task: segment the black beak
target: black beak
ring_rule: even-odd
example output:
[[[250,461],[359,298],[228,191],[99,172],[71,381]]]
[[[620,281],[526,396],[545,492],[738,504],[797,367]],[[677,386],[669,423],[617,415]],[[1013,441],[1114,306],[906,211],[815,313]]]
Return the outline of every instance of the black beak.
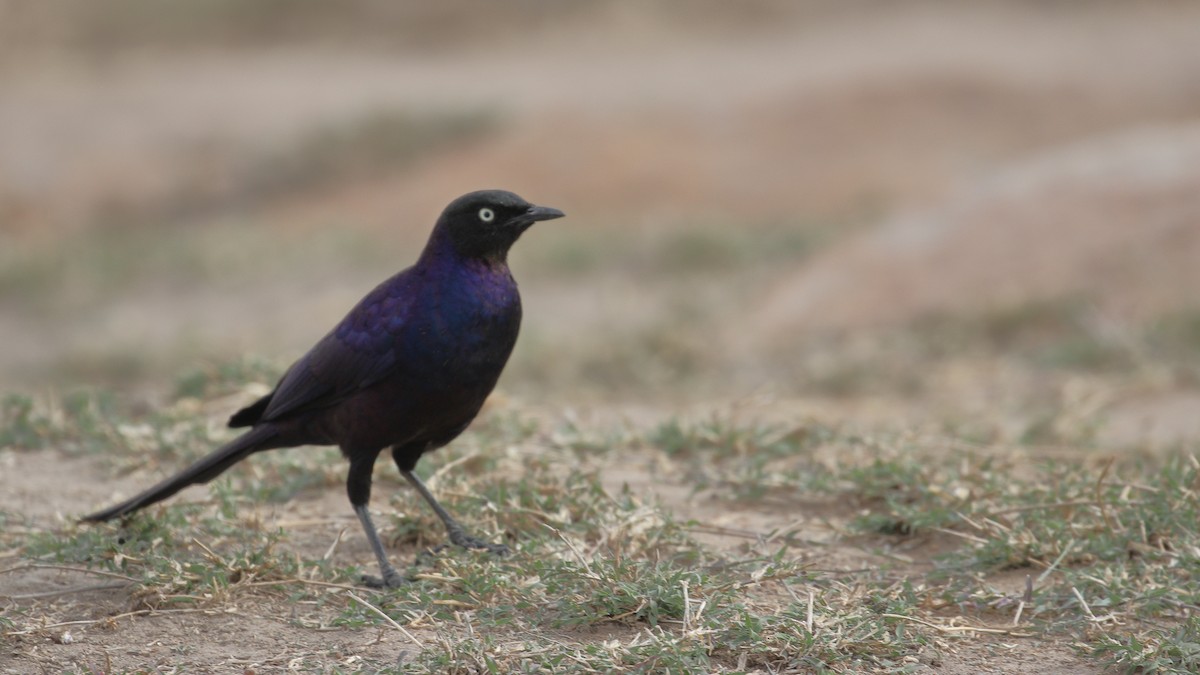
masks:
[[[550,220],[560,218],[565,215],[562,211],[554,208],[541,206],[533,205],[522,215],[522,219],[531,222]]]

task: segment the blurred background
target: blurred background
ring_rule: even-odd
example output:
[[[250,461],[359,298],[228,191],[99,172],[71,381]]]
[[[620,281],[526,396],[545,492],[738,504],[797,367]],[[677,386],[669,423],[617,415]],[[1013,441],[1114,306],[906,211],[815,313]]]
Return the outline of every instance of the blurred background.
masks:
[[[1087,436],[1118,445],[1173,444],[1200,434],[1200,4],[1180,1],[793,2],[784,0],[635,2],[631,0],[399,3],[382,0],[175,0],[0,0],[0,382],[6,391],[97,386],[152,399],[198,370],[261,362],[278,374],[376,283],[414,260],[442,206],[465,191],[496,186],[565,210],[570,218],[535,227],[514,250],[511,262],[526,301],[524,333],[500,388],[519,402],[631,417],[709,406],[747,406],[764,416],[818,415],[869,422],[938,423],[983,438],[1046,441]]]

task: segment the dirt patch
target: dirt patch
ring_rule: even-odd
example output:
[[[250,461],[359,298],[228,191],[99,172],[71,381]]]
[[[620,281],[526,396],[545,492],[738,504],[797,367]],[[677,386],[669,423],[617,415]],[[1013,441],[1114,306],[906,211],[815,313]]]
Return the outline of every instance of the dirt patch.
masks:
[[[1101,435],[1105,442],[1118,447],[1149,445],[1153,447],[1169,447],[1200,438],[1200,421],[1195,412],[1200,409],[1200,396],[1193,392],[1175,391],[1148,394],[1117,402],[1106,412],[1106,422],[1101,431]]]
[[[16,452],[5,449],[0,451],[0,493],[5,497],[0,502],[0,510],[23,514],[38,524],[46,526],[62,522],[109,498],[112,488],[112,472],[102,469],[94,459],[68,456],[59,452]],[[71,477],[72,490],[61,490],[66,476]]]
[[[279,672],[308,669],[319,663],[353,670],[399,665],[413,644],[394,631],[339,629],[323,625],[327,619],[318,608],[298,606],[281,599],[268,605],[259,598],[250,612],[236,606],[209,611],[188,612],[163,610],[150,615],[121,619],[119,628],[58,626],[15,637],[0,660],[0,667],[14,673],[38,666],[109,672],[186,668],[206,671],[260,669]],[[64,618],[88,618],[89,613],[104,612],[105,605],[85,593],[64,604],[35,605],[28,610]],[[119,605],[106,610],[117,616]]]
[[[1103,311],[1126,320],[1145,319],[1194,302],[1189,290],[1200,282],[1191,263],[1200,253],[1200,201],[1194,187],[1200,180],[1200,129],[1193,126],[1131,133],[1070,148],[1019,164],[951,199],[935,211],[897,219],[826,254],[783,282],[755,313],[756,336],[775,341],[800,327],[817,330],[900,323],[937,312],[949,313],[1027,304],[1078,295],[1093,299]]]
[[[984,638],[971,638],[971,645],[954,645],[936,659],[933,672],[949,675],[969,675],[981,673],[992,675],[1016,675],[1022,673],[1046,673],[1054,675],[1096,675],[1111,672],[1085,660],[1069,647],[1060,643],[1037,640],[1021,640],[1001,641]]]

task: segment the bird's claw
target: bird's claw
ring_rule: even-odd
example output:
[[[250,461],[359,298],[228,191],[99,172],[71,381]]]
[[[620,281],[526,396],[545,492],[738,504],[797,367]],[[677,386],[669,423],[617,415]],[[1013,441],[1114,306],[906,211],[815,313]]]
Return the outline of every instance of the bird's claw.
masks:
[[[503,544],[497,544],[491,543],[467,534],[460,530],[450,530],[449,535],[450,541],[454,544],[460,547],[473,550],[484,550],[494,555],[502,557],[507,556],[510,552],[510,548]]]
[[[407,580],[394,569],[384,570],[382,578],[366,574],[362,575],[361,580],[364,586],[374,589],[392,589],[400,587],[407,584]]]

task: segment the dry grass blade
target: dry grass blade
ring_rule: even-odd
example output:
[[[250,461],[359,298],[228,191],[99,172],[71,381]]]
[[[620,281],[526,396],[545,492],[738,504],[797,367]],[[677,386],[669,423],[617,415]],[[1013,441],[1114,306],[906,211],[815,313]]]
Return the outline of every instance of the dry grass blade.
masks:
[[[1076,540],[1072,539],[1065,545],[1060,553],[1052,563],[1037,577],[1036,584],[1041,585],[1069,554],[1076,544]]]
[[[245,582],[245,587],[264,587],[269,586],[294,584],[351,591],[360,590],[357,586],[299,578],[281,579]]]
[[[1076,587],[1072,586],[1071,590],[1090,621],[1097,624],[1114,619],[1114,615],[1110,614],[1101,617],[1097,617],[1085,599],[1082,593]]]
[[[227,561],[216,553],[210,548],[196,537],[192,537],[191,541],[203,550],[207,558],[221,567],[227,569],[230,567]]]
[[[1033,511],[1045,510],[1083,506],[1095,506],[1103,509],[1104,504],[1101,500],[1093,499],[1080,499],[1055,502],[1026,505],[998,510],[989,512],[988,516],[997,516],[1008,515]],[[1133,500],[1129,500],[1124,503],[1131,505],[1138,505],[1144,502]]]
[[[959,538],[979,544],[985,544],[989,541],[984,538],[953,530],[941,527],[932,527],[931,530]]]
[[[413,635],[379,608],[352,592],[347,592],[347,595],[377,615],[395,629],[404,635],[419,648],[424,648],[424,645]]]
[[[564,535],[561,531],[548,524],[543,523],[543,527],[547,528],[566,544],[585,571],[588,577],[598,581],[601,577],[595,574],[592,569],[587,560],[570,539]]]
[[[442,476],[459,466],[479,456],[479,452],[471,452],[455,459],[438,468],[429,478],[426,482],[427,487],[431,489],[439,482]]]
[[[27,569],[42,569],[57,570],[115,578],[134,583],[142,583],[140,580],[124,575],[112,572],[71,566],[40,563],[27,563],[10,567],[0,571],[0,575],[11,573]]]
[[[14,595],[4,595],[0,594],[0,597],[6,597],[12,600],[18,600],[41,599],[97,591],[112,590],[125,588],[138,582],[127,581],[127,582],[100,584],[34,593]]]
[[[814,609],[815,595],[811,588],[808,593],[808,599],[806,613],[806,619],[805,623],[808,634],[813,636],[814,632]]]
[[[1013,636],[1018,637],[1033,637],[1034,633],[1020,632],[1011,630],[969,625],[962,625],[948,626],[915,617],[888,613],[882,613],[882,617],[915,622],[943,633],[968,633],[972,632]]]
[[[339,544],[347,531],[347,528],[341,528],[331,544],[322,557],[322,560],[327,560],[331,559]]]
[[[89,620],[81,620],[51,623],[24,630],[10,632],[9,635],[27,635],[50,629],[71,626],[89,626],[114,624],[121,619],[158,614],[170,615],[208,613],[212,613],[212,610],[192,608],[184,609],[147,609],[137,610],[99,619]]]
[[[691,613],[689,591],[688,589],[689,583],[687,579],[682,579],[680,582],[683,599],[683,630],[685,634],[691,631]]]
[[[1103,518],[1109,530],[1115,530],[1116,526],[1107,504],[1103,497],[1103,488],[1104,482],[1116,458],[1114,456],[1108,458],[1103,467],[1094,487],[1095,500],[1099,506]]]

